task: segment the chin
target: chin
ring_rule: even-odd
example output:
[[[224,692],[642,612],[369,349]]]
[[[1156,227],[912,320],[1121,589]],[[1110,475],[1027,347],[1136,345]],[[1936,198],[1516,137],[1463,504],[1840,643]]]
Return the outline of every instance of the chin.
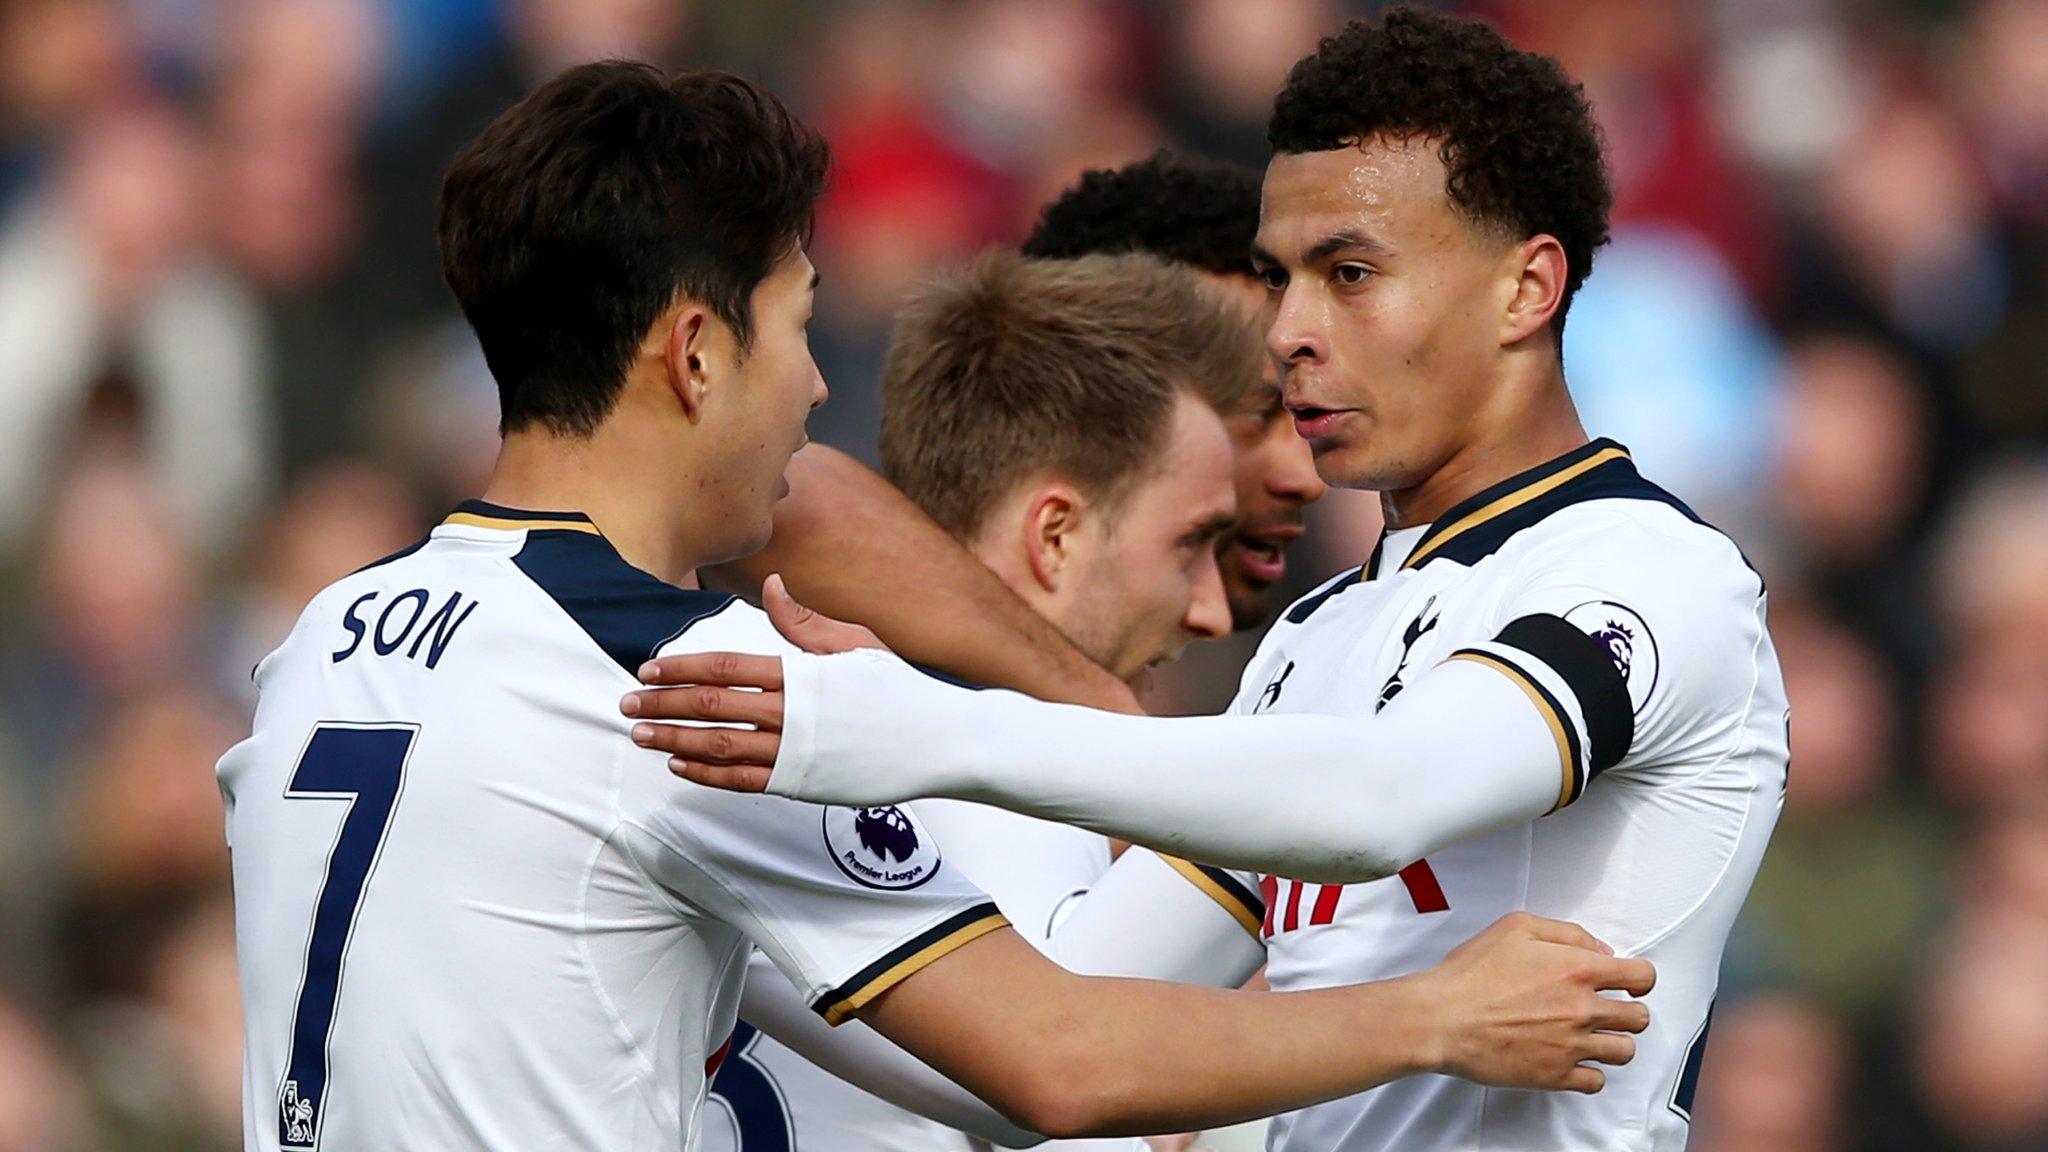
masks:
[[[1331,487],[1383,492],[1404,490],[1427,478],[1427,473],[1420,477],[1397,456],[1364,444],[1348,444],[1332,447],[1316,455],[1315,463],[1319,476]]]

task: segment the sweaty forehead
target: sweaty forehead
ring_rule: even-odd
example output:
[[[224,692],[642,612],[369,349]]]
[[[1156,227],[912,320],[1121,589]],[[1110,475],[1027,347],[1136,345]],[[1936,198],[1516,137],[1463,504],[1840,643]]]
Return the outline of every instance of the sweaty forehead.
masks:
[[[1276,257],[1292,260],[1325,237],[1344,232],[1358,232],[1396,248],[1443,237],[1457,222],[1445,188],[1446,173],[1433,141],[1418,138],[1391,140],[1378,139],[1330,151],[1278,154],[1269,164],[1263,186],[1259,246]]]

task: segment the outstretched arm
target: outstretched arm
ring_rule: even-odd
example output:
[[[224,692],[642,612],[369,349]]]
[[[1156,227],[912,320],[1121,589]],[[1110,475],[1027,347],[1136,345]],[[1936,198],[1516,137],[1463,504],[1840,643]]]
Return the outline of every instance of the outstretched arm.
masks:
[[[835,1028],[809,1008],[799,991],[762,953],[756,952],[749,964],[740,1017],[817,1066],[860,1089],[907,1110],[1004,1147],[1031,1147],[1045,1139],[1016,1126],[988,1105],[856,1019]]]
[[[908,660],[975,683],[1010,688],[1037,697],[1123,711],[1138,710],[1127,687],[1084,656],[902,493],[851,456],[813,443],[794,456],[787,475],[791,491],[776,505],[772,540],[762,552],[699,573],[707,585],[728,591],[750,591],[778,571],[798,598],[829,616],[861,622]]]
[[[672,765],[692,780],[827,803],[878,805],[933,795],[975,801],[1088,828],[1191,860],[1308,880],[1349,883],[1381,878],[1440,847],[1542,815],[1578,797],[1589,778],[1625,753],[1633,731],[1626,690],[1615,668],[1582,631],[1552,615],[1519,622],[1422,675],[1380,713],[1365,718],[1289,714],[1154,719],[1044,703],[1006,692],[968,692],[930,679],[878,650],[778,657],[714,654],[666,659],[664,676],[701,685],[679,691],[635,694],[635,715],[756,725],[758,731],[637,725],[635,740],[676,754]]]
[[[1212,1127],[1252,1119],[1361,1091],[1418,1071],[1443,1072],[1490,1084],[1597,1091],[1605,1076],[1580,1062],[1625,1063],[1635,1052],[1631,1033],[1647,1024],[1648,1012],[1639,1002],[1602,997],[1601,986],[1645,993],[1655,977],[1646,961],[1611,958],[1578,927],[1518,914],[1500,921],[1429,971],[1374,984],[1296,993],[1247,992],[1076,976],[1053,964],[1012,931],[990,933],[904,980],[860,1010],[860,1019],[1030,1129],[1057,1137],[1154,1133]]]

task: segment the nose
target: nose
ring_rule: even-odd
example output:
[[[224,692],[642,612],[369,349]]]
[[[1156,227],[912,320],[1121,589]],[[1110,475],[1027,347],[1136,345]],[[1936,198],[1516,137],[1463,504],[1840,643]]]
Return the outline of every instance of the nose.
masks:
[[[812,398],[810,408],[814,411],[828,401],[830,393],[828,387],[822,375],[814,366],[814,378]]]
[[[1231,615],[1214,549],[1203,549],[1204,554],[1199,563],[1187,611],[1183,620],[1183,628],[1195,637],[1203,639],[1219,639],[1229,634],[1232,627]]]
[[[1318,472],[1309,442],[1296,433],[1291,421],[1281,419],[1273,422],[1268,431],[1267,460],[1267,486],[1270,493],[1281,499],[1308,505],[1320,499],[1328,492],[1328,486]]]
[[[1327,359],[1327,338],[1317,320],[1310,291],[1303,279],[1296,277],[1281,294],[1266,331],[1267,348],[1274,361],[1283,367],[1305,363],[1319,363]]]

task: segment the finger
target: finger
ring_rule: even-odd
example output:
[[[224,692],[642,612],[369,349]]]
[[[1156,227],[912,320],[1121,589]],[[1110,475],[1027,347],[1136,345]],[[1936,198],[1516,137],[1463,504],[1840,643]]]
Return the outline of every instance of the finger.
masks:
[[[771,769],[779,750],[780,734],[727,728],[702,728],[644,724],[635,726],[632,736],[635,743],[645,748],[655,749],[683,759],[723,765],[751,765]]]
[[[1580,1066],[1572,1069],[1567,1075],[1562,1084],[1563,1089],[1588,1094],[1598,1093],[1605,1085],[1605,1074],[1596,1068]]]
[[[1528,931],[1533,938],[1545,941],[1579,948],[1611,956],[1613,949],[1593,936],[1582,927],[1574,923],[1539,917],[1530,917]]]
[[[1654,988],[1656,981],[1656,969],[1650,961],[1640,958],[1615,958],[1600,962],[1593,971],[1594,987],[1601,990],[1622,990],[1636,996],[1646,995]]]
[[[825,616],[800,603],[791,595],[779,574],[771,574],[763,584],[763,605],[771,621],[786,639],[812,653],[829,654],[865,647],[880,647],[879,643],[868,629]]]
[[[1593,1034],[1587,1038],[1587,1059],[1610,1065],[1624,1065],[1632,1061],[1636,1053],[1636,1042],[1633,1037],[1602,1032]]]
[[[695,783],[731,791],[758,793],[766,791],[770,777],[768,769],[752,766],[727,766],[688,761],[679,762],[672,759],[670,765],[672,773]]]
[[[1650,1010],[1638,1000],[1625,1000],[1600,998],[1600,1005],[1595,1009],[1592,1019],[1594,1028],[1601,1031],[1614,1032],[1641,1033],[1646,1029],[1650,1021]]]
[[[644,720],[693,720],[754,725],[768,731],[780,731],[783,722],[785,699],[783,693],[740,690],[694,684],[686,686],[647,690],[628,694],[621,702],[621,711],[626,715]]]
[[[705,684],[759,689],[780,692],[783,688],[783,670],[779,657],[729,652],[712,652],[667,656],[644,662],[638,671],[641,681],[653,685]]]

